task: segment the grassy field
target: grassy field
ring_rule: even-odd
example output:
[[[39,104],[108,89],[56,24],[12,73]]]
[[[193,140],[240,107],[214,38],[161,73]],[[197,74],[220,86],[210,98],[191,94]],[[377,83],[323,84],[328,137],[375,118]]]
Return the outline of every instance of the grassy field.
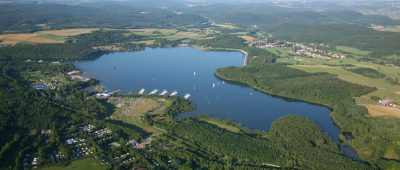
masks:
[[[137,99],[139,98],[125,97],[123,98],[119,97],[119,99],[113,98],[110,100],[118,107],[113,114],[112,118],[127,123],[135,125],[149,133],[158,133],[162,131],[162,130],[156,127],[150,126],[141,120],[141,116],[147,113],[157,115],[157,119],[162,119],[165,121],[171,121],[163,115],[167,107],[171,105],[171,102],[167,100],[154,98],[143,98]],[[136,101],[140,99],[140,102]],[[135,104],[131,103],[135,102]]]
[[[364,51],[354,48],[346,46],[336,46],[336,50],[341,51],[347,53],[351,53],[349,54],[364,56],[369,54],[371,52],[367,51]]]
[[[290,51],[291,53],[292,49],[285,47],[278,47],[274,48],[267,48],[266,50],[273,53],[278,55],[282,57],[289,57],[291,56]],[[286,59],[288,58],[278,58],[278,60]]]
[[[53,166],[40,169],[42,170],[89,170],[93,169],[98,170],[105,170],[107,169],[100,164],[93,158],[87,158],[85,159],[79,160],[71,162],[70,164],[64,167],[57,166]]]

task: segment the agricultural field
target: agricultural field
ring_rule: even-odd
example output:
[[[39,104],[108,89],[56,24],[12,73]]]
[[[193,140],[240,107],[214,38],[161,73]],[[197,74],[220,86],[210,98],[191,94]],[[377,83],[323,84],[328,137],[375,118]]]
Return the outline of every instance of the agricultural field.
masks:
[[[248,42],[248,43],[256,40],[256,37],[244,35],[242,36],[238,36],[241,38],[247,42]]]
[[[84,170],[93,169],[100,170],[104,170],[107,168],[103,166],[93,158],[85,158],[87,159],[77,160],[72,162],[68,165],[64,167],[58,166],[54,166],[43,168],[40,169],[42,170]]]
[[[68,29],[56,30],[52,30],[37,32],[40,34],[50,35],[57,36],[65,37],[68,36],[75,36],[92,32],[96,30],[98,30],[98,28],[80,28],[78,29]]]
[[[0,41],[1,39],[0,45],[7,45],[26,44],[30,44],[51,43],[64,43],[65,40],[69,37],[91,32],[95,30],[97,30],[93,28],[89,28],[85,29],[72,29],[56,30],[42,31],[33,33],[13,34],[4,34],[0,35]]]
[[[341,79],[346,81],[371,87],[376,87],[377,90],[366,95],[356,98],[356,103],[360,105],[365,105],[369,110],[372,115],[377,116],[393,116],[397,117],[400,112],[400,108],[391,108],[385,107],[378,105],[376,101],[372,100],[371,97],[374,96],[381,98],[386,98],[391,100],[395,103],[400,103],[400,85],[394,85],[388,82],[386,78],[396,79],[400,79],[400,70],[396,67],[394,67],[364,62],[360,62],[353,59],[347,59],[333,60],[329,61],[309,58],[305,58],[305,59],[296,63],[292,62],[295,65],[291,65],[290,67],[306,71],[312,73],[322,72],[326,72],[331,74],[336,75]],[[385,75],[385,77],[379,78],[371,78],[349,71],[355,68],[371,68],[376,70]],[[281,59],[280,62],[285,61],[285,59]],[[312,61],[317,60],[319,61]]]
[[[368,112],[373,116],[387,116],[400,118],[400,109],[391,107],[388,107],[380,105],[367,105]]]

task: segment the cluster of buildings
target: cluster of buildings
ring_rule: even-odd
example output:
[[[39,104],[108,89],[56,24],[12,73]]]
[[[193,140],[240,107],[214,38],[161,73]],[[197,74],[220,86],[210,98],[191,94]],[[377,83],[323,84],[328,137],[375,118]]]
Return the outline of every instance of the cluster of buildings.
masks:
[[[74,137],[66,140],[66,144],[69,145],[72,150],[72,155],[73,153],[74,158],[80,158],[86,156],[90,155],[88,154],[94,154],[92,153],[94,152],[89,149],[87,144],[84,139],[78,137]]]
[[[92,132],[95,128],[95,126],[90,124],[88,125],[79,127],[78,129],[83,131],[86,132]]]
[[[262,39],[264,40],[259,40],[253,41],[249,43],[249,46],[259,48],[270,48],[281,47],[285,47],[289,45],[290,45],[291,42],[287,42],[274,40],[266,39]]]
[[[100,139],[98,138],[102,138],[112,134],[112,131],[106,128],[105,128],[98,130],[93,133],[94,137]]]
[[[371,24],[370,28],[371,28],[378,31],[385,31],[396,32],[400,32],[400,25],[388,26],[379,25]]]
[[[123,154],[114,158],[114,161],[117,161],[119,166],[132,162],[135,158],[131,156],[130,157],[130,153],[125,153],[127,154]]]
[[[269,38],[261,40],[254,41],[249,43],[249,46],[259,48],[268,48],[287,47],[294,48],[294,52],[292,52],[293,55],[298,56],[306,56],[325,60],[338,59],[342,59],[346,58],[346,56],[342,54],[333,53],[322,50],[312,46],[305,45],[301,43],[292,42],[288,41],[283,41],[268,39]]]
[[[346,56],[342,54],[338,54],[325,51],[326,50],[321,50],[314,47],[312,47],[299,43],[295,43],[294,45],[295,51],[291,53],[296,56],[306,56],[310,57],[315,58],[326,60],[337,59],[342,59],[346,58]]]
[[[137,142],[137,141],[133,139],[131,140],[126,144],[129,146],[135,149],[145,149],[147,144],[146,142],[142,143]]]
[[[386,99],[382,99],[378,100],[378,103],[384,106],[393,107],[397,107],[396,104],[394,104],[392,100]]]

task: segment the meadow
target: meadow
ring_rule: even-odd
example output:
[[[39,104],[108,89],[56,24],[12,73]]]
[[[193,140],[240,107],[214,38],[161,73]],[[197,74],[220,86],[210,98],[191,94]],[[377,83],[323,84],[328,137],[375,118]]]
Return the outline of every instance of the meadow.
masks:
[[[104,170],[107,168],[103,166],[93,158],[85,158],[85,159],[73,161],[68,165],[66,166],[53,166],[42,168],[40,169],[43,170],[87,170],[91,169],[100,170]]]

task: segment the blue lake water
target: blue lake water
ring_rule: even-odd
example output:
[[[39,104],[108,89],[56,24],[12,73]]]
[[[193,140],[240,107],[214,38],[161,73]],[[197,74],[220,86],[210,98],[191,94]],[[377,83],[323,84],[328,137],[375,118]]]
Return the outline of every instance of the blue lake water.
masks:
[[[102,85],[107,89],[111,91],[116,90],[120,90],[124,92],[138,92],[140,88],[145,88],[147,93],[154,89],[173,91],[178,91],[178,95],[182,96],[187,93],[191,94],[190,100],[196,104],[197,108],[195,111],[180,115],[180,118],[201,114],[206,114],[216,118],[232,120],[249,128],[263,130],[267,131],[270,127],[272,122],[282,116],[295,114],[304,116],[314,121],[321,127],[323,131],[329,134],[334,141],[338,141],[338,135],[341,131],[332,121],[330,117],[330,109],[325,107],[300,101],[295,101],[269,95],[241,85],[227,83],[215,77],[213,73],[215,69],[230,66],[243,66],[244,56],[241,52],[211,51],[200,51],[190,47],[177,47],[175,48],[156,48],[158,49],[147,48],[143,51],[137,52],[121,52],[104,55],[95,60],[78,62],[74,64],[84,70],[84,75],[100,80]]]

